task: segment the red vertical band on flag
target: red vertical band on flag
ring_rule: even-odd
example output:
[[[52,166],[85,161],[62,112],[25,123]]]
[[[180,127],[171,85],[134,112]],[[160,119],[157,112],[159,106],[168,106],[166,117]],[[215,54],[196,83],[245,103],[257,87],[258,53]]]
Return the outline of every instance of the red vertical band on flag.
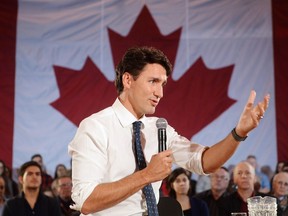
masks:
[[[277,138],[277,147],[278,159],[279,161],[288,160],[288,108],[287,104],[288,94],[288,61],[286,60],[288,55],[288,0],[272,0],[273,26],[273,34],[274,56],[275,84],[276,116]]]
[[[15,66],[16,40],[17,16],[18,2],[15,0],[2,0],[0,4],[0,71],[0,134],[0,138],[1,142],[0,147],[0,159],[4,160],[7,166],[12,167],[13,138],[14,111],[15,82]]]

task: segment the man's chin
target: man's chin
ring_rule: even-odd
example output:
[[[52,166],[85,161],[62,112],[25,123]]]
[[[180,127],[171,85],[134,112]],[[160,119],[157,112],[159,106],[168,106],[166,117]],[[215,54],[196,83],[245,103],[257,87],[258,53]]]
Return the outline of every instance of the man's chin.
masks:
[[[156,109],[154,107],[150,109],[146,112],[147,115],[151,115],[155,113]]]

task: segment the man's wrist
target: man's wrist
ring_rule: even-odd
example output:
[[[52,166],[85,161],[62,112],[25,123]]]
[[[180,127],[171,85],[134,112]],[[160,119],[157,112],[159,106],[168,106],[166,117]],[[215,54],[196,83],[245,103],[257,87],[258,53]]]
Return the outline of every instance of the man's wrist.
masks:
[[[236,127],[232,129],[231,133],[234,139],[239,142],[242,141],[244,141],[248,136],[243,137],[239,136],[236,132]]]

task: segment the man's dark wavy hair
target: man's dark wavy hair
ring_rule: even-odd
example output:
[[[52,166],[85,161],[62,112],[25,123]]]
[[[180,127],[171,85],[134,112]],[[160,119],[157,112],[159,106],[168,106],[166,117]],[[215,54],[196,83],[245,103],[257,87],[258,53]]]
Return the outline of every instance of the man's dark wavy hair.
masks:
[[[142,47],[133,47],[127,50],[127,51],[120,62],[119,63],[116,68],[116,75],[115,84],[117,91],[118,95],[120,95],[123,90],[124,87],[122,81],[122,75],[126,72],[130,73],[133,77],[135,81],[139,75],[147,64],[151,64],[156,63],[162,65],[166,71],[166,75],[168,76],[171,74],[172,70],[172,66],[169,60],[163,52],[153,47],[150,47],[144,46]]]

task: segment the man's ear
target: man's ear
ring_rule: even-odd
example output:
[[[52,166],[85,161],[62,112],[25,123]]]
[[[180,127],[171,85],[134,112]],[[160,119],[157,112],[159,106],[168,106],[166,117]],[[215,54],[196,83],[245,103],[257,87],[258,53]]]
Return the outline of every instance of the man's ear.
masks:
[[[19,183],[22,184],[23,184],[23,178],[24,177],[20,176],[18,178]]]
[[[127,72],[125,72],[122,76],[122,78],[123,86],[127,88],[130,88],[131,82],[133,78],[131,74]]]

